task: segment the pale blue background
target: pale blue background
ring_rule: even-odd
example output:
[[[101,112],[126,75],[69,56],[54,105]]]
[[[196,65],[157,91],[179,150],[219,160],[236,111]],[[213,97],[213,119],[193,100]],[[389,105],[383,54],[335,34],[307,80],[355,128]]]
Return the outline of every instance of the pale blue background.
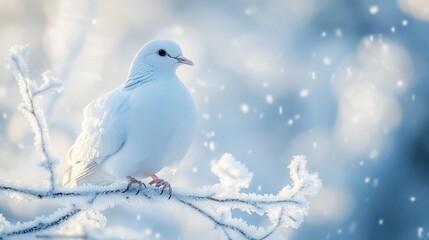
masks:
[[[300,229],[280,231],[281,238],[298,239],[429,239],[429,229],[429,111],[429,70],[429,4],[424,1],[399,0],[395,1],[368,0],[356,1],[327,0],[223,1],[55,1],[0,0],[0,56],[5,56],[11,45],[30,43],[30,75],[36,79],[44,70],[52,69],[65,80],[65,92],[56,100],[48,96],[45,108],[51,128],[52,149],[61,160],[59,172],[66,170],[65,153],[78,134],[82,110],[89,101],[118,86],[125,80],[130,63],[136,52],[146,41],[159,37],[172,39],[182,44],[184,55],[196,62],[196,67],[181,67],[177,72],[193,94],[200,116],[199,132],[188,155],[173,175],[167,171],[163,175],[176,187],[195,187],[215,183],[216,179],[210,171],[210,163],[226,152],[231,153],[255,174],[249,192],[274,193],[290,182],[287,165],[294,154],[307,155],[309,170],[318,172],[324,184],[322,191],[312,201],[310,213]],[[41,186],[45,172],[37,166],[39,159],[32,146],[32,134],[26,122],[16,108],[20,100],[16,84],[8,69],[0,67],[0,175],[2,179]],[[196,239],[203,234],[210,239],[219,239],[218,235],[205,220],[174,206],[167,207],[151,206],[121,206],[107,211],[109,227],[113,233],[123,232],[125,236],[139,236],[145,239]],[[54,206],[35,201],[19,203],[1,194],[0,210],[10,221],[28,220]],[[251,217],[250,222],[260,224],[263,220]]]

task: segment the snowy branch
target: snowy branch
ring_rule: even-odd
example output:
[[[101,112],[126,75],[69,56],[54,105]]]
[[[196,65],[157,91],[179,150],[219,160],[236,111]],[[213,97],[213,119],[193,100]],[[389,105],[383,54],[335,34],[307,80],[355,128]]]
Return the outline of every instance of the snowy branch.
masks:
[[[231,186],[220,183],[213,186],[190,190],[186,189],[175,189],[169,203],[175,202],[194,210],[212,222],[223,231],[227,239],[237,239],[230,236],[240,236],[245,239],[265,239],[281,226],[297,228],[302,222],[308,210],[308,201],[306,197],[311,196],[317,192],[320,187],[320,181],[316,175],[309,174],[305,169],[305,159],[301,156],[296,156],[289,166],[293,180],[293,187],[287,186],[276,195],[261,195],[229,191]],[[10,184],[0,184],[0,190],[24,195],[41,199],[55,199],[72,204],[73,208],[61,209],[51,216],[39,218],[27,223],[15,226],[8,224],[0,232],[0,236],[8,236],[38,232],[61,224],[80,212],[92,208],[100,211],[118,204],[134,201],[167,201],[167,196],[159,195],[159,189],[150,187],[142,190],[136,195],[136,191],[123,193],[126,185],[105,187],[89,186],[50,192],[27,187],[14,186]],[[232,217],[232,209],[240,209],[249,213],[254,213],[268,216],[272,224],[269,228],[264,229],[249,225],[242,219]],[[226,154],[218,163],[226,159],[234,162],[231,155]]]
[[[244,165],[234,159],[232,155],[226,154],[218,161],[212,165],[212,171],[219,179],[219,183],[197,189],[183,189],[175,188],[172,197],[168,201],[168,196],[160,194],[160,189],[149,187],[143,189],[124,192],[125,187],[124,182],[109,186],[86,186],[69,189],[54,188],[56,181],[54,167],[55,160],[49,150],[49,138],[47,125],[43,113],[39,107],[36,100],[39,95],[49,89],[59,89],[58,80],[48,72],[44,78],[45,83],[38,87],[28,76],[26,62],[28,54],[28,47],[15,47],[10,50],[9,62],[20,87],[23,103],[20,108],[31,124],[35,135],[34,143],[37,149],[41,150],[44,161],[44,166],[50,173],[50,190],[36,188],[31,186],[22,186],[10,183],[0,182],[0,192],[4,192],[11,196],[19,195],[28,199],[38,199],[55,200],[63,206],[48,216],[41,216],[25,223],[11,224],[0,214],[0,239],[16,236],[39,236],[46,231],[53,230],[75,219],[89,217],[96,220],[99,228],[105,226],[106,220],[100,211],[114,206],[131,202],[137,202],[142,203],[153,202],[173,204],[186,208],[205,218],[221,231],[225,239],[266,239],[281,227],[299,227],[308,211],[309,207],[309,198],[317,193],[321,187],[321,182],[317,175],[307,173],[305,156],[295,156],[289,166],[289,170],[293,185],[287,185],[277,194],[263,195],[252,193],[244,193],[240,190],[249,187],[253,176]],[[263,228],[250,225],[242,218],[233,217],[233,209],[238,209],[250,214],[254,213],[263,216],[267,216],[270,222],[270,226]]]

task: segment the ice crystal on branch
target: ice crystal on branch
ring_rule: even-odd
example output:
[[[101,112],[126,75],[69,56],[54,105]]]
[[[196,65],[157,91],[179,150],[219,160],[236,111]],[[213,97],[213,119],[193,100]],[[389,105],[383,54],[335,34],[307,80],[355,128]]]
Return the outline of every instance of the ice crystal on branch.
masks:
[[[242,188],[248,188],[253,176],[253,174],[247,170],[247,168],[242,164],[234,159],[234,157],[230,154],[224,154],[219,161],[212,165],[211,170],[215,175],[219,178],[221,187],[226,190],[228,189],[232,191],[238,191]]]

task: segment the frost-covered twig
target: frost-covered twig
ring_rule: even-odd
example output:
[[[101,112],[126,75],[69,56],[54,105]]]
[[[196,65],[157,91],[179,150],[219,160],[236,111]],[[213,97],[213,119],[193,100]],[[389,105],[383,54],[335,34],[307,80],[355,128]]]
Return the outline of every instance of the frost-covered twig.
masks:
[[[43,160],[43,167],[49,171],[50,175],[49,182],[51,191],[55,190],[56,177],[55,168],[57,161],[54,157],[49,149],[49,138],[47,122],[43,112],[38,103],[39,97],[40,94],[48,90],[54,90],[58,92],[62,91],[62,84],[57,78],[53,76],[52,72],[48,71],[42,74],[44,82],[41,86],[37,86],[36,81],[30,79],[28,75],[27,60],[28,62],[28,45],[24,46],[16,46],[11,48],[7,59],[9,64],[18,83],[19,88],[23,101],[18,108],[24,115],[30,123],[34,134],[34,144],[37,150],[41,152]]]
[[[265,239],[281,227],[299,227],[308,211],[309,198],[317,193],[321,186],[321,182],[317,175],[308,173],[306,169],[306,161],[304,156],[295,156],[289,166],[289,170],[293,183],[285,187],[277,194],[264,195],[252,193],[244,193],[240,190],[249,187],[253,174],[248,171],[244,165],[234,159],[232,155],[226,154],[212,166],[212,171],[220,180],[218,184],[197,189],[183,189],[175,188],[171,199],[167,201],[167,196],[161,195],[158,188],[148,187],[142,190],[136,196],[136,191],[122,192],[125,188],[124,182],[109,186],[85,186],[72,189],[63,189],[55,188],[55,182],[53,164],[54,160],[49,150],[47,125],[42,111],[38,106],[34,98],[44,91],[56,85],[49,78],[45,78],[45,84],[37,88],[34,82],[28,78],[26,63],[27,47],[13,47],[11,51],[9,62],[19,83],[24,102],[21,108],[32,125],[35,136],[35,146],[41,150],[46,162],[45,167],[50,170],[51,178],[51,186],[49,190],[26,186],[22,186],[10,183],[0,182],[0,192],[4,192],[11,196],[18,195],[25,196],[29,199],[55,200],[63,206],[49,216],[40,216],[31,221],[14,225],[9,223],[0,213],[0,239],[15,236],[22,236],[37,235],[60,226],[81,215],[94,217],[101,227],[105,225],[106,220],[100,211],[118,204],[125,204],[131,202],[154,202],[175,204],[179,207],[185,207],[202,216],[214,225],[217,229],[221,229],[223,236],[227,239]],[[267,216],[271,224],[268,228],[263,228],[250,225],[242,218],[233,217],[233,209],[238,209],[250,214],[255,213],[262,216]]]
[[[62,223],[68,220],[72,217],[79,213],[82,209],[77,208],[73,205],[71,206],[65,207],[56,211],[47,217],[38,217],[34,220],[29,222],[21,223],[11,226],[9,222],[5,221],[5,219],[0,219],[0,223],[3,225],[0,228],[0,240],[6,237],[10,237],[22,235],[26,235],[36,233],[49,229]]]

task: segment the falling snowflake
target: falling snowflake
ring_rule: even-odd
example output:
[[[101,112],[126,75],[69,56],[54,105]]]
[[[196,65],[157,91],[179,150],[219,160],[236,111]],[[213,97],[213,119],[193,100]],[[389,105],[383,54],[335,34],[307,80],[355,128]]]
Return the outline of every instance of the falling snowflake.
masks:
[[[240,108],[243,114],[244,113],[248,113],[249,111],[249,106],[246,104],[241,104]]]
[[[379,7],[375,5],[373,7],[372,5],[369,9],[370,14],[372,15],[376,15],[379,11]]]

